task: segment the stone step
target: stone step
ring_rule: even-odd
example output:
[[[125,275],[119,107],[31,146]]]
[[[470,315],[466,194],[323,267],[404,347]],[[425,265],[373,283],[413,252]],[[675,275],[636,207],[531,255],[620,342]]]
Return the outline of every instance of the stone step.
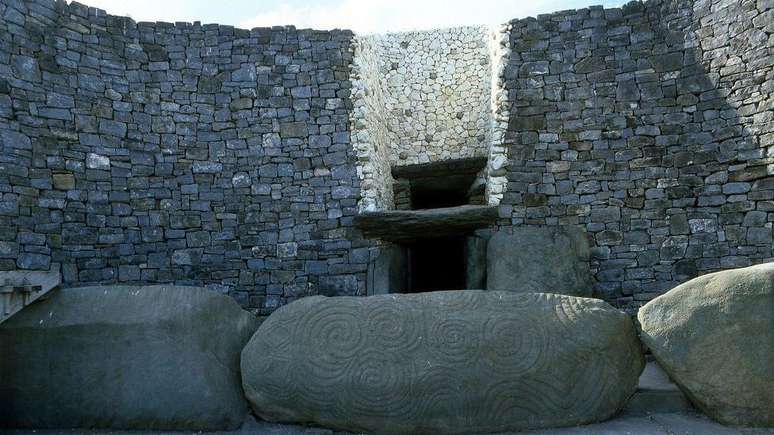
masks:
[[[0,324],[53,289],[59,286],[61,282],[61,276],[58,270],[54,271],[30,271],[16,270],[12,271],[0,271]]]
[[[638,389],[632,397],[623,412],[627,415],[642,415],[666,413],[681,413],[694,411],[694,408],[679,388],[671,381],[666,373],[656,361],[648,360],[639,380]]]

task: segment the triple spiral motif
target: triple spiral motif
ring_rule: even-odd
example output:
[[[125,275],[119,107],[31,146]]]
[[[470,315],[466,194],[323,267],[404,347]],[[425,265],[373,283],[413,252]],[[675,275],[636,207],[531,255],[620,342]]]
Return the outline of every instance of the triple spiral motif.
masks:
[[[382,431],[387,424],[396,432],[425,431],[440,424],[458,426],[448,431],[495,431],[513,428],[516,421],[540,422],[552,415],[564,415],[568,424],[577,424],[579,415],[604,409],[602,401],[617,387],[607,378],[619,374],[606,368],[616,363],[578,349],[594,343],[576,338],[572,329],[605,316],[604,312],[593,313],[588,321],[582,304],[557,295],[467,291],[394,296],[325,298],[309,297],[277,310],[259,329],[256,342],[247,347],[258,350],[246,390],[258,414],[270,420],[313,422],[347,430]]]

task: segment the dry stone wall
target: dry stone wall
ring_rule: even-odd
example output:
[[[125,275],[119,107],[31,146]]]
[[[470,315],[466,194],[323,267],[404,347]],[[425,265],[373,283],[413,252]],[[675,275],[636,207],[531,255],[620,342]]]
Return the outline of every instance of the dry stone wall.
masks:
[[[361,181],[361,196],[359,204],[359,211],[374,211],[378,209],[394,209],[394,182],[391,172],[391,161],[390,156],[393,152],[389,133],[387,129],[389,115],[385,109],[385,92],[381,84],[383,73],[380,68],[380,47],[375,37],[356,38],[351,76],[353,108],[351,115],[352,145],[357,157],[357,168],[358,176]]]
[[[0,269],[46,269],[60,264],[65,285],[114,282],[129,283],[171,282],[207,286],[234,296],[241,305],[265,311],[307,294],[358,294],[363,292],[369,254],[368,244],[350,231],[360,190],[349,136],[351,32],[298,30],[288,26],[242,30],[227,26],[180,23],[139,23],[75,3],[36,1],[0,1]]]
[[[363,36],[357,37],[353,73],[354,110],[352,116],[354,146],[357,151],[362,188],[361,210],[368,211],[393,208],[393,180],[390,174],[390,167],[475,157],[489,157],[497,168],[486,171],[494,203],[501,198],[505,185],[504,171],[505,149],[501,144],[507,122],[505,102],[507,98],[502,89],[502,60],[508,44],[505,29],[492,30],[486,27],[460,27],[449,29]],[[500,109],[500,117],[494,116]],[[493,148],[493,142],[501,145]]]
[[[511,22],[512,51],[505,78],[511,102],[510,123],[506,141],[510,148],[509,184],[503,203],[508,225],[582,225],[593,240],[593,266],[597,281],[595,295],[624,306],[636,307],[687,278],[719,269],[736,267],[772,260],[772,228],[774,204],[772,97],[774,54],[772,2],[768,1],[674,1],[632,2],[620,9],[589,8]]]
[[[505,74],[509,63],[511,50],[510,41],[510,25],[506,24],[490,32],[489,52],[491,67],[490,110],[491,116],[488,148],[488,159],[485,174],[485,195],[486,201],[490,206],[499,205],[507,189],[507,175],[508,149],[505,139],[508,127],[511,109]]]
[[[487,155],[487,201],[500,206],[500,227],[577,225],[587,230],[591,247],[595,296],[632,310],[681,281],[708,272],[772,260],[774,208],[774,4],[769,0],[650,0],[614,9],[590,8],[512,21],[494,31],[476,27],[355,38],[350,31],[318,31],[281,27],[246,30],[200,23],[139,23],[75,3],[47,0],[2,0],[0,12],[0,270],[61,268],[65,285],[104,283],[173,283],[206,286],[230,294],[243,305],[265,313],[293,299],[312,294],[343,295],[365,294],[366,272],[379,250],[352,226],[357,211],[393,208],[391,166]]]
[[[381,103],[385,112],[387,141],[390,148],[389,158],[392,165],[415,164],[443,160],[485,156],[488,149],[487,141],[489,133],[490,68],[488,42],[488,29],[484,27],[464,27],[422,32],[413,32],[365,37],[373,39],[383,99]]]

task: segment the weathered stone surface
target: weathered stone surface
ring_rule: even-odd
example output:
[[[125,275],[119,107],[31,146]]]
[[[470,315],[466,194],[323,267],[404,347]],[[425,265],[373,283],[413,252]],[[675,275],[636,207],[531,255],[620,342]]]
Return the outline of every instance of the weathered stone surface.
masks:
[[[708,415],[724,424],[750,426],[774,426],[774,262],[760,265],[708,274],[682,284],[645,305],[637,314],[642,327],[642,338],[659,362],[695,405]]]
[[[377,237],[392,241],[403,241],[431,237],[441,237],[445,235],[457,235],[461,232],[488,226],[497,219],[497,207],[465,205],[465,206],[420,210],[394,210],[378,212],[363,212],[356,217],[356,224],[366,234],[372,237]]]
[[[761,262],[774,257],[770,230],[773,215],[764,202],[774,200],[774,179],[770,148],[774,143],[771,80],[759,91],[754,78],[774,75],[774,58],[770,52],[772,1],[751,0],[691,2],[656,0],[645,3],[630,3],[619,9],[597,8],[561,12],[511,21],[507,33],[512,53],[505,66],[509,124],[505,136],[509,147],[508,184],[503,203],[511,207],[506,218],[511,225],[555,226],[574,225],[584,226],[598,247],[605,247],[605,258],[591,259],[595,293],[633,312],[645,301],[685,279],[687,270],[704,274],[741,261]],[[746,229],[739,216],[748,211],[768,212],[767,221]],[[550,64],[543,76],[525,76],[524,71],[541,62]],[[530,117],[546,120],[536,128],[524,121]],[[712,223],[701,228],[695,224]]]
[[[75,178],[73,174],[67,173],[56,173],[52,175],[53,187],[54,189],[63,190],[69,190],[75,188]]]
[[[43,254],[33,253],[23,253],[19,255],[16,263],[19,269],[30,270],[48,270],[51,262],[51,260],[49,256]]]
[[[261,326],[242,353],[243,386],[256,415],[270,421],[313,423],[345,430],[388,433],[477,433],[574,425],[604,420],[617,412],[633,392],[644,363],[631,318],[599,300],[547,294],[521,294],[466,290],[404,295],[382,295],[367,297],[308,297],[276,310]]]
[[[353,251],[376,246],[353,227],[355,214],[398,206],[389,174],[396,166],[482,157],[487,163],[476,183],[484,183],[487,205],[499,205],[498,226],[583,226],[606,257],[591,259],[595,293],[631,311],[691,273],[706,273],[731,265],[750,264],[774,257],[770,238],[774,207],[773,113],[772,0],[705,0],[699,8],[690,1],[655,0],[619,8],[586,8],[515,20],[500,28],[470,27],[386,35],[357,35],[345,30],[321,31],[275,27],[247,30],[217,24],[180,26],[163,23],[131,23],[73,2],[13,1],[0,3],[0,35],[6,36],[0,56],[0,241],[16,241],[19,253],[40,254],[62,265],[67,286],[119,281],[122,275],[150,283],[184,280],[196,285],[218,285],[240,302],[265,314],[305,293],[367,292],[369,261]],[[210,232],[209,245],[188,248],[186,232]],[[298,243],[293,262],[277,257],[279,243]],[[47,238],[43,245],[20,241],[18,235],[31,231]],[[708,220],[715,224],[692,234],[688,221]],[[164,237],[143,238],[147,226],[161,227]],[[193,218],[198,223],[175,229],[165,222]],[[16,258],[2,258],[0,269],[17,268]],[[74,180],[56,179],[61,173],[73,174]]]
[[[582,229],[570,226],[562,227],[525,227],[514,227],[511,231],[498,231],[489,241],[487,251],[487,289],[492,290],[503,290],[521,292],[543,292],[582,296],[589,296],[594,285],[589,267],[590,249],[586,233]]]
[[[106,170],[110,169],[110,158],[108,157],[93,153],[88,153],[86,160],[86,167],[90,169],[97,169]]]
[[[13,255],[3,255],[9,246],[0,246],[0,270],[50,267],[60,262],[66,287],[123,282],[152,283],[178,282],[199,286],[215,286],[243,305],[267,314],[279,306],[308,293],[365,292],[369,257],[354,254],[370,244],[352,227],[360,185],[351,141],[349,114],[353,111],[350,77],[354,35],[348,30],[320,31],[279,26],[248,30],[215,24],[179,26],[162,23],[138,23],[78,4],[37,0],[22,2],[0,2],[0,243],[14,243]],[[25,233],[41,235],[44,243],[30,243]]]
[[[154,286],[148,287],[114,286],[64,289],[56,292],[48,299],[28,307],[0,326],[0,427],[99,427],[145,429],[185,429],[208,430],[235,428],[243,421],[247,408],[240,385],[239,353],[257,327],[257,320],[228,297],[198,287]]]

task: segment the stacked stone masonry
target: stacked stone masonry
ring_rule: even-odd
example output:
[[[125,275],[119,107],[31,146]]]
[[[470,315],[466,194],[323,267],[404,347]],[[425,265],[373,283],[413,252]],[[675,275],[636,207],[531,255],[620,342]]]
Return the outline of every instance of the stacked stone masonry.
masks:
[[[595,294],[621,306],[636,307],[686,279],[715,270],[772,260],[772,223],[774,219],[774,3],[770,1],[678,1],[631,2],[620,9],[590,8],[511,22],[512,52],[506,74],[512,107],[507,140],[510,160],[509,185],[503,204],[506,225],[583,225],[594,242]]]
[[[52,263],[61,263],[64,284],[169,282],[207,286],[234,296],[241,305],[267,311],[305,294],[362,294],[369,253],[368,243],[349,233],[360,191],[349,136],[351,31],[317,31],[280,27],[239,30],[228,26],[181,23],[138,23],[72,2],[0,1],[0,168],[0,269],[48,269]]]
[[[593,253],[594,295],[632,310],[678,283],[699,274],[772,260],[774,211],[774,5],[771,0],[649,0],[614,9],[595,7],[512,21],[495,31],[479,27],[356,38],[350,31],[319,31],[280,27],[241,30],[228,26],[193,23],[139,23],[75,3],[49,0],[0,0],[0,270],[61,268],[65,287],[98,283],[163,283],[203,285],[234,296],[240,304],[266,314],[286,302],[311,294],[365,295],[366,271],[380,248],[352,226],[358,210],[393,209],[391,166],[468,157],[488,157],[487,196],[490,204],[500,204],[500,228],[523,225],[579,225],[588,232]]]
[[[392,165],[403,165],[486,155],[490,118],[489,107],[491,74],[488,41],[488,29],[484,27],[472,27],[360,37],[372,48],[363,54],[375,62],[377,82],[367,84],[370,89],[381,87],[381,108],[386,125],[380,126],[385,132],[389,150],[388,159]]]
[[[391,167],[477,157],[490,157],[497,167],[485,173],[490,182],[492,194],[500,200],[505,184],[503,136],[507,123],[505,96],[501,90],[504,52],[509,40],[502,29],[492,30],[485,27],[461,27],[448,29],[356,37],[353,76],[354,109],[352,113],[353,144],[358,156],[358,171],[362,181],[361,211],[394,208],[393,178],[389,175]]]

